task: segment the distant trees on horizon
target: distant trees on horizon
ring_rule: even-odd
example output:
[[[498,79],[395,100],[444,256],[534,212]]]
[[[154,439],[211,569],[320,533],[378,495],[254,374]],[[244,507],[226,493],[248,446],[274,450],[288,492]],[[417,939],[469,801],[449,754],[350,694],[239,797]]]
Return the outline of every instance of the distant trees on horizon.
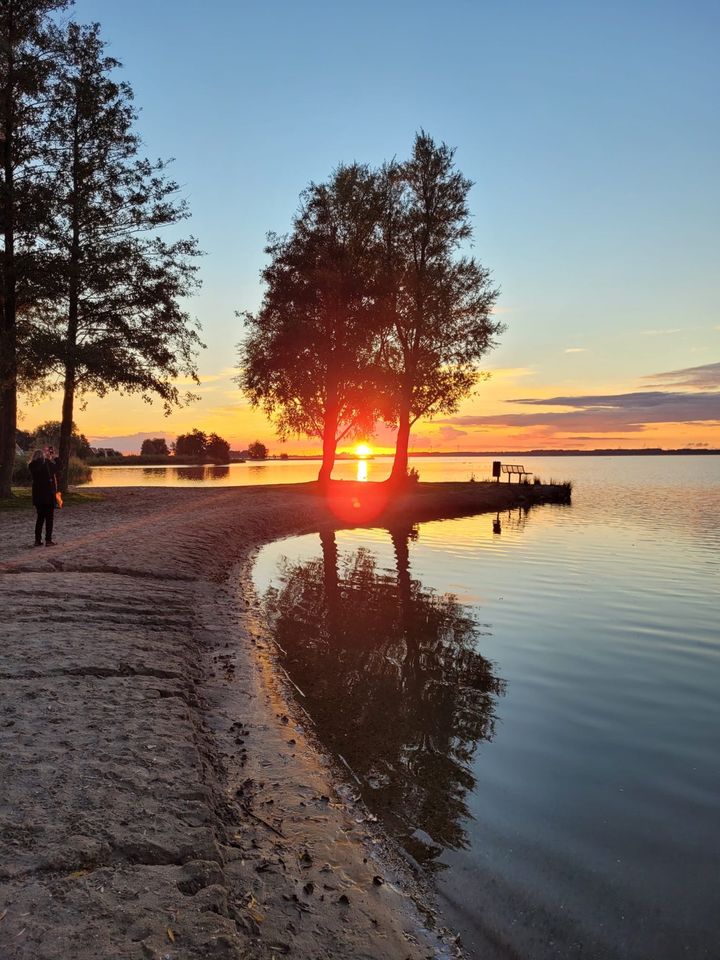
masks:
[[[189,433],[179,435],[173,445],[176,458],[185,456],[199,459],[208,458],[224,463],[230,462],[230,444],[216,433],[207,434],[196,428]]]
[[[170,456],[170,451],[165,438],[147,438],[142,441],[140,454],[144,456]]]
[[[268,458],[269,452],[267,446],[258,440],[256,440],[248,446],[247,452],[250,459],[255,460],[264,460]]]
[[[58,453],[62,423],[56,420],[49,420],[41,423],[33,431],[16,430],[16,441],[19,448],[26,454],[30,454],[36,449],[43,449],[48,446],[52,446]],[[72,421],[69,445],[70,456],[75,456],[81,459],[86,459],[93,454],[87,437],[80,432],[76,423]]]
[[[453,412],[481,378],[478,363],[504,328],[491,314],[498,294],[487,269],[462,251],[472,235],[467,199],[472,184],[454,167],[454,151],[422,131],[416,136],[410,160],[386,163],[377,171],[359,163],[338,166],[326,183],[308,185],[288,235],[270,234],[266,251],[271,260],[262,273],[266,294],[257,313],[241,313],[247,329],[239,350],[240,372],[237,381],[252,403],[274,420],[279,436],[302,435],[319,437],[324,451],[318,481],[330,481],[338,442],[348,436],[370,433],[378,420],[398,428],[391,482],[399,485],[407,480],[409,439],[412,427],[421,417]]]

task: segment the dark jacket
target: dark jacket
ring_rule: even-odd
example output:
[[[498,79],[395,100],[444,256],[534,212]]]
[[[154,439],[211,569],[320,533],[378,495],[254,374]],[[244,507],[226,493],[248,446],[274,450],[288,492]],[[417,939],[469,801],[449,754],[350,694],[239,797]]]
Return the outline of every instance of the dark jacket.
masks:
[[[35,507],[55,507],[57,486],[57,467],[53,461],[44,459],[42,460],[30,460],[29,467],[32,478],[32,502]]]

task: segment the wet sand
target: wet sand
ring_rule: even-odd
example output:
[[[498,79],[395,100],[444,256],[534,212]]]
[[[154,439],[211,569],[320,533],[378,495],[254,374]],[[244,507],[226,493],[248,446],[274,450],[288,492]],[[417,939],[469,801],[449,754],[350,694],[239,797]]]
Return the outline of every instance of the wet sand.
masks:
[[[426,928],[433,918],[411,876],[399,865],[353,790],[313,742],[310,722],[277,666],[258,622],[249,576],[254,549],[269,540],[340,524],[309,486],[206,489],[142,488],[107,489],[101,502],[68,507],[56,516],[57,547],[32,549],[33,514],[25,510],[0,511],[0,565],[3,636],[0,681],[0,939],[2,960],[85,960],[104,958],[386,958],[450,957],[457,951],[449,935]],[[516,505],[519,497],[552,496],[552,491],[479,484],[427,484],[392,506],[385,519],[452,515]]]

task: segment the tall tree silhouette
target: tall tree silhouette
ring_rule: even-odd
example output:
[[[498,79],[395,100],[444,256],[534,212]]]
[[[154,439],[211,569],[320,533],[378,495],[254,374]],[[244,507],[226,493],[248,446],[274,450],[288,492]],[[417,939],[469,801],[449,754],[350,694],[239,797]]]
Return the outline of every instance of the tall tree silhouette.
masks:
[[[347,761],[358,777],[367,803],[383,815],[396,835],[418,856],[432,860],[441,847],[459,847],[465,844],[466,795],[475,785],[470,763],[478,742],[493,737],[495,703],[505,685],[493,675],[492,666],[477,650],[478,632],[475,621],[453,597],[428,590],[410,576],[408,538],[413,534],[408,528],[392,532],[397,564],[396,576],[379,569],[373,556],[364,548],[340,558],[332,530],[321,534],[322,556],[304,563],[285,563],[278,587],[268,591],[265,602],[270,628],[287,657],[286,668],[306,695],[305,703],[325,743]],[[417,826],[432,836],[439,847],[429,849],[412,838]]]
[[[398,430],[391,482],[403,482],[407,475],[409,438],[412,426],[421,417],[455,410],[460,400],[470,392],[480,376],[477,365],[503,328],[490,313],[497,297],[488,271],[472,258],[459,253],[463,245],[472,238],[467,197],[472,184],[454,167],[453,150],[444,144],[437,145],[424,131],[416,136],[411,158],[403,164],[387,164],[381,172],[384,207],[382,217],[382,317],[387,334],[383,346],[383,358],[390,392],[394,400],[394,421]]]
[[[68,6],[67,0],[2,0],[0,8],[0,229],[3,238],[0,298],[0,497],[10,497],[17,421],[18,360],[18,317],[32,301],[42,272],[38,232],[50,195],[40,161],[42,144],[38,120],[42,109],[52,62],[47,55],[51,30],[50,15]]]
[[[240,348],[241,373],[238,380],[253,405],[261,407],[274,419],[280,436],[305,435],[320,438],[324,455],[318,480],[330,480],[339,441],[371,426],[375,414],[373,394],[369,389],[376,341],[373,328],[377,319],[371,294],[375,265],[378,220],[376,180],[369,168],[359,164],[338,167],[326,184],[311,184],[304,192],[291,232],[285,236],[270,235],[266,250],[271,261],[262,274],[266,287],[263,303],[256,314],[244,313],[247,334]]]
[[[57,285],[51,296],[36,312],[31,346],[63,392],[60,456],[62,489],[66,488],[70,433],[76,394],[91,391],[101,396],[113,389],[160,397],[167,410],[184,399],[175,381],[181,376],[197,381],[194,356],[201,345],[194,323],[181,304],[197,287],[197,244],[193,238],[163,240],[156,232],[188,217],[186,203],[178,197],[178,185],[166,177],[166,162],[150,162],[139,155],[140,141],[133,128],[136,117],[129,84],[114,79],[120,63],[106,54],[98,25],[70,24],[64,36],[58,37],[45,131],[46,163],[52,174],[55,201],[47,230]]]

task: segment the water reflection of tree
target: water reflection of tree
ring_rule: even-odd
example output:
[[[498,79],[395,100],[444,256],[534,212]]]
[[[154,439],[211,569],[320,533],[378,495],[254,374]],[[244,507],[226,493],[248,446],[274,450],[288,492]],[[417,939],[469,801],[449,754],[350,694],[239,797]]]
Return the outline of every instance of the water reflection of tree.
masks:
[[[193,465],[195,466],[180,467],[176,468],[178,479],[187,480],[198,482],[213,481],[229,477],[229,466],[225,465]]]
[[[380,570],[372,553],[362,548],[340,558],[332,531],[321,535],[322,557],[302,563],[284,563],[279,586],[266,594],[266,607],[274,637],[286,654],[289,673],[306,695],[305,703],[324,742],[347,761],[359,778],[368,802],[418,858],[429,860],[442,848],[465,846],[464,822],[469,815],[466,796],[476,784],[470,766],[477,744],[494,736],[494,704],[504,685],[493,676],[491,664],[475,650],[479,633],[474,617],[453,596],[426,589],[410,575],[408,544],[413,532],[408,528],[391,532],[396,558],[396,575]],[[426,841],[410,836],[418,828],[431,836],[437,847]]]
[[[206,468],[201,465],[195,466],[177,467],[177,479],[186,480],[197,482],[203,482],[206,478]]]

